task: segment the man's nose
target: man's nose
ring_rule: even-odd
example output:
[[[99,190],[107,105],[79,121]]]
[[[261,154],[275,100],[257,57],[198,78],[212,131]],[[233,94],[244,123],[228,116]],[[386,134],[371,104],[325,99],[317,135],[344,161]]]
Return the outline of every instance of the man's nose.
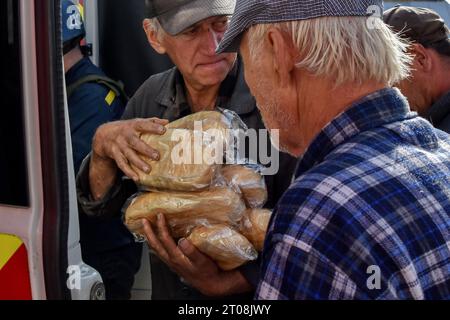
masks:
[[[213,55],[215,55],[216,50],[219,44],[223,37],[223,33],[219,33],[215,31],[211,28],[207,28],[209,29],[205,32],[204,39],[204,46],[208,54]]]

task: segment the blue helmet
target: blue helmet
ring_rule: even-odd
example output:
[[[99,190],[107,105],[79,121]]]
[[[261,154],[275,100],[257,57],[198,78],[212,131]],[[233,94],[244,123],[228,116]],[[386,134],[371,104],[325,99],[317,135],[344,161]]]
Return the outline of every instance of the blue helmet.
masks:
[[[72,40],[76,39],[80,40],[85,37],[85,29],[83,21],[83,9],[81,5],[74,4],[71,0],[61,0],[62,29],[62,33],[63,43],[65,44]]]

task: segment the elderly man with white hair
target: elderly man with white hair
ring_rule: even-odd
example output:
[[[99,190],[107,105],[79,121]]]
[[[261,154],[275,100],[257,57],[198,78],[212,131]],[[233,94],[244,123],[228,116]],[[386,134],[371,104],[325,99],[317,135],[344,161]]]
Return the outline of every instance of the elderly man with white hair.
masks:
[[[450,299],[450,137],[410,111],[407,101],[392,84],[407,76],[411,58],[405,54],[408,45],[396,36],[381,20],[383,1],[373,0],[349,1],[345,0],[303,1],[281,0],[240,0],[228,30],[217,52],[233,51],[239,48],[244,61],[246,79],[269,129],[280,129],[280,148],[301,157],[295,181],[277,205],[265,243],[262,273],[256,295],[257,299]]]

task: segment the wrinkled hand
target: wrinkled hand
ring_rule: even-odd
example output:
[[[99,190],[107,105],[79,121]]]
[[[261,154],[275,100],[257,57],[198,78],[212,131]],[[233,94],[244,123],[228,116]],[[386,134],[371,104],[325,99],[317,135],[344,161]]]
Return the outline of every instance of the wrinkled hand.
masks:
[[[151,171],[150,166],[142,160],[140,156],[144,156],[154,160],[159,160],[159,153],[141,140],[140,136],[147,133],[160,135],[164,134],[166,130],[164,126],[168,123],[168,121],[155,118],[150,119],[136,119],[109,123],[101,126],[97,131],[93,140],[93,160],[101,161],[105,162],[113,160],[117,166],[127,176],[135,181],[139,179],[138,174],[133,170],[132,165],[146,173]]]
[[[196,249],[194,245],[189,241],[185,239],[181,239],[177,245],[170,234],[164,216],[159,213],[156,226],[152,226],[147,220],[143,219],[144,228],[149,246],[154,250],[156,254],[169,268],[180,276],[190,285],[200,291],[204,295],[212,297],[216,297],[247,292],[253,289],[240,272],[236,270],[230,271],[222,271],[213,260]]]

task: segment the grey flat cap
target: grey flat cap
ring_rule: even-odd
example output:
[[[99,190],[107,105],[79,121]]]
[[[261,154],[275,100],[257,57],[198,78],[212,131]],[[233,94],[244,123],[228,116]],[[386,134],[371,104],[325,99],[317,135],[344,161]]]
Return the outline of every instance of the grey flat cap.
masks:
[[[420,43],[425,46],[429,46],[439,42],[448,42],[450,45],[450,32],[443,19],[438,13],[430,9],[404,6],[395,6],[384,13],[384,22],[389,25],[397,32],[401,32],[402,36]]]
[[[237,0],[236,9],[228,29],[217,50],[217,53],[238,51],[243,32],[253,25],[259,24],[283,22],[299,20],[304,20],[322,17],[343,16],[369,16],[374,13],[371,6],[379,6],[380,19],[383,11],[383,0],[377,0],[296,0]]]
[[[163,29],[171,35],[176,35],[200,21],[211,17],[225,15],[232,15],[234,11],[236,3],[236,0],[148,0],[147,3],[149,14],[148,18],[153,18],[157,17]]]

